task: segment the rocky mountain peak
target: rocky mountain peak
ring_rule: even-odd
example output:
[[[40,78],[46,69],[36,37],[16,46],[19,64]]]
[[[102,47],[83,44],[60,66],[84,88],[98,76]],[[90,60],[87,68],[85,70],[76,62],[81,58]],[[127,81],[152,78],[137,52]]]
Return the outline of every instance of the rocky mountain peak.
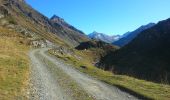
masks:
[[[119,39],[120,37],[120,35],[112,35],[114,36],[107,35],[103,33],[99,33],[99,32],[94,31],[88,35],[89,38],[103,41],[107,43],[111,43]]]
[[[84,34],[83,32],[77,29],[73,26],[69,24],[62,18],[56,15],[53,15],[50,19],[50,21],[54,24],[58,26],[58,25],[68,29],[70,31],[75,32],[73,33],[77,32],[81,34]],[[84,36],[85,36],[86,35],[84,35]]]
[[[54,15],[50,18],[51,21],[55,23],[60,22],[64,22],[64,19],[59,17],[60,16]]]
[[[99,33],[97,31],[93,31],[92,33],[97,33],[95,34]]]

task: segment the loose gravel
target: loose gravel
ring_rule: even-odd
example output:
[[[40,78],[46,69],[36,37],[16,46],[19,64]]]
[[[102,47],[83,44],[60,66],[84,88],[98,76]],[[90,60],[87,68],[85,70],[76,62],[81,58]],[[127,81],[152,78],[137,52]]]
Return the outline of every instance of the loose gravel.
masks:
[[[116,87],[109,85],[93,78],[83,73],[82,73],[75,69],[74,68],[72,65],[66,64],[65,63],[65,62],[60,59],[52,57],[45,53],[48,49],[46,48],[42,48],[44,49],[40,49],[32,50],[30,53],[30,57],[32,61],[32,87],[34,87],[32,90],[32,96],[31,100],[37,100],[37,98],[41,100],[72,100],[70,99],[77,100],[72,97],[68,95],[67,94],[64,89],[59,83],[60,82],[56,80],[58,79],[54,77],[54,74],[48,70],[48,66],[43,64],[45,62],[43,62],[35,55],[37,54],[41,55],[41,59],[42,58],[48,59],[49,62],[53,63],[54,68],[59,69],[64,73],[68,75],[70,80],[71,79],[74,80],[76,82],[77,86],[81,87],[88,95],[93,97],[90,99],[103,100],[139,100],[139,99],[130,94],[123,91],[122,91]],[[80,97],[79,99],[80,100],[88,100]]]

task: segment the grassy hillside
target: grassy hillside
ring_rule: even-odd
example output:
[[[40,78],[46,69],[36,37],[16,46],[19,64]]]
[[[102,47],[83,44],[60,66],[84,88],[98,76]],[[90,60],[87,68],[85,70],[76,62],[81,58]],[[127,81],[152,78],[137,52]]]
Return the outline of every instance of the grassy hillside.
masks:
[[[94,57],[94,53],[93,52],[88,50],[83,51],[79,51],[75,50],[73,55],[78,55],[76,56],[70,56],[70,54],[65,53],[65,54],[57,52],[56,50],[49,50],[50,54],[54,55],[59,58],[63,59],[64,61],[73,65],[74,65],[74,67],[82,72],[94,77],[109,84],[116,86],[125,91],[132,93],[132,94],[144,99],[164,100],[169,100],[170,96],[170,86],[168,85],[159,84],[151,82],[145,81],[146,80],[141,80],[131,77],[124,75],[114,75],[112,72],[106,71],[99,69],[92,65],[92,63],[94,60],[93,55]]]
[[[29,70],[29,60],[27,56],[27,53],[29,49],[28,43],[30,42],[22,36],[15,32],[8,29],[7,29],[0,27],[0,99],[3,100],[10,100],[27,99],[25,93],[26,95],[26,88],[28,84]]]

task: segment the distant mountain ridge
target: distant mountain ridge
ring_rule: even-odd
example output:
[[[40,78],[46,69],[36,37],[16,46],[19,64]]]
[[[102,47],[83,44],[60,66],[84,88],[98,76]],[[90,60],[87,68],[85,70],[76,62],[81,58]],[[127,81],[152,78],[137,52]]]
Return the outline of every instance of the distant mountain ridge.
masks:
[[[154,23],[150,23],[146,25],[143,25],[137,29],[131,32],[128,32],[123,35],[122,36],[119,40],[113,42],[112,44],[116,45],[121,47],[124,46],[130,42],[140,33],[145,30],[154,26],[156,24]]]
[[[110,36],[103,33],[99,33],[95,31],[89,34],[88,35],[89,38],[103,41],[107,43],[111,43],[119,39],[121,36],[119,35]]]

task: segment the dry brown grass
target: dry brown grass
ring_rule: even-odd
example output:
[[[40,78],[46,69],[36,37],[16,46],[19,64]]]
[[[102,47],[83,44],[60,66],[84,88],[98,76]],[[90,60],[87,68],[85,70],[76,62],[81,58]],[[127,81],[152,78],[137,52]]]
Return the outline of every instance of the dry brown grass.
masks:
[[[26,99],[25,94],[25,90],[28,83],[29,69],[29,61],[27,55],[28,50],[29,48],[28,46],[24,44],[25,42],[26,44],[27,40],[17,33],[14,32],[4,28],[0,27],[0,99],[3,100],[7,100],[22,99]]]

